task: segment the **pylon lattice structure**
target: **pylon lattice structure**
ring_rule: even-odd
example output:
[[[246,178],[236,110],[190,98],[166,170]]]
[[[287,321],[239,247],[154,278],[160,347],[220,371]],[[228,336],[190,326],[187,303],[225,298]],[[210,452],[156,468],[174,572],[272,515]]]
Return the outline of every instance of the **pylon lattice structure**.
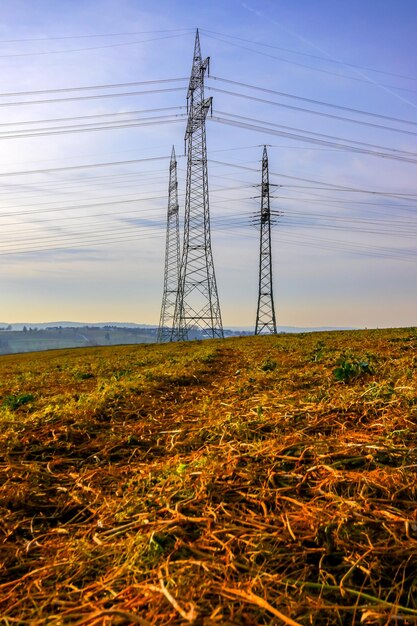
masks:
[[[264,146],[262,161],[261,205],[260,216],[256,221],[260,226],[260,251],[259,274],[259,286],[257,310],[255,330],[255,335],[264,334],[276,334],[277,330],[273,292],[272,269],[271,236],[270,182],[269,181],[268,158],[266,146]]]
[[[181,261],[180,279],[175,310],[175,316],[171,340],[176,341],[190,339],[190,331],[199,330],[206,336],[213,338],[223,338],[223,329],[211,245],[206,137],[205,121],[212,104],[212,98],[204,98],[204,77],[209,65],[209,58],[202,60],[198,29],[195,41],[193,62],[187,98],[188,112],[188,120],[185,136],[187,159],[187,169],[183,249]]]
[[[169,171],[168,201],[167,222],[166,247],[163,295],[157,339],[158,342],[165,342],[170,341],[174,319],[176,298],[177,296],[179,279],[180,259],[179,220],[178,190],[177,175],[177,163],[174,146],[171,155]]]

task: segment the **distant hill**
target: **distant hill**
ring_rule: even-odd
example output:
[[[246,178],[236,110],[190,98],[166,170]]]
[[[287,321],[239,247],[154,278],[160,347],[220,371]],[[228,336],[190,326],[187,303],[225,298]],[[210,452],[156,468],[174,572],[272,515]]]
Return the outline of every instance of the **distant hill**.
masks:
[[[0,328],[6,328],[10,325],[13,330],[23,330],[24,327],[29,328],[36,328],[41,329],[62,327],[60,328],[71,328],[90,327],[101,328],[106,327],[129,328],[150,328],[155,327],[155,325],[143,324],[139,324],[131,322],[96,322],[92,323],[86,322],[60,321],[54,321],[50,322],[32,322],[16,323],[0,322]]]
[[[152,343],[156,342],[157,329],[153,327],[143,327],[136,325],[130,327],[111,325],[65,326],[58,323],[53,323],[46,325],[33,325],[29,323],[20,327],[0,327],[0,355],[17,353],[41,351],[45,350],[104,345],[136,344],[143,343]]]
[[[51,322],[30,322],[18,323],[0,322],[0,327],[4,329],[10,326],[16,331],[23,330],[24,327],[29,328],[36,328],[40,329],[53,328],[79,328],[83,327],[98,328],[110,327],[117,328],[144,328],[148,329],[157,328],[157,324],[143,324],[132,322],[96,322],[92,323],[88,322],[60,321],[53,321]],[[354,330],[359,327],[332,327],[328,326],[312,327],[278,326],[277,330],[280,333],[316,332],[321,331],[344,330]],[[254,326],[227,326],[224,330],[249,332],[253,332]]]
[[[56,322],[0,324],[0,355],[13,354],[75,347],[120,345],[150,343],[155,343],[157,339],[158,329],[156,325],[116,322],[107,322],[85,323],[66,321],[54,321]],[[301,328],[285,326],[278,328],[278,334],[293,334],[316,331],[348,330],[340,329],[319,327],[313,328]],[[253,327],[236,327],[223,329],[225,338],[236,336],[253,335],[254,331]],[[201,331],[196,330],[191,333],[189,339],[207,339],[206,335]]]

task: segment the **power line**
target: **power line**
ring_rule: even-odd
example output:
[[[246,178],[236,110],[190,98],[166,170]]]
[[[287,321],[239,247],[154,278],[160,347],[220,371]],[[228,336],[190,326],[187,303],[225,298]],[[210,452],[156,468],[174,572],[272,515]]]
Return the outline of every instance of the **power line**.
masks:
[[[209,88],[210,90],[218,93],[222,93],[249,100],[277,106],[288,109],[298,111],[323,117],[330,119],[334,119],[366,126],[376,128],[381,130],[385,130],[397,132],[409,135],[417,136],[417,132],[373,123],[368,121],[358,120],[329,113],[314,110],[278,102],[244,94],[216,88],[214,87]]]
[[[304,194],[301,199],[298,197],[284,196],[280,194],[279,198],[291,201],[298,202],[296,203],[307,201],[311,203],[316,203],[333,207],[335,205],[353,205],[356,207],[363,206],[367,207],[367,211],[375,212],[379,215],[380,211],[376,211],[373,207],[377,207],[380,209],[389,209],[394,208],[409,212],[414,213],[413,209],[417,209],[417,206],[412,206],[401,204],[395,204],[384,202],[382,205],[381,202],[368,202],[356,200],[346,200],[325,196],[318,194],[311,194],[305,198],[305,193]],[[306,191],[310,189],[309,187],[305,187]],[[285,185],[284,187],[289,187]]]
[[[111,201],[82,204],[65,206],[53,206],[52,208],[32,209],[21,211],[17,211],[13,210],[8,212],[0,212],[0,218],[6,217],[37,214],[82,209],[94,208],[98,206],[109,206],[118,204],[122,204],[165,199],[166,195],[156,196],[138,197],[138,192],[126,195],[134,195],[135,197],[131,199],[117,197]],[[47,203],[43,202],[39,204],[34,204],[16,205],[12,207],[3,207],[3,209],[13,209],[22,207],[26,208],[40,206],[44,207]],[[219,190],[213,189],[213,195],[218,191],[230,191],[245,188],[240,186],[238,187],[232,187],[220,188]],[[178,194],[179,196],[183,196],[185,194]],[[104,197],[108,200],[108,196]]]
[[[339,240],[295,235],[291,233],[287,233],[289,240],[280,235],[279,241],[297,245],[297,249],[301,246],[316,247],[323,249],[329,249],[338,252],[346,252],[357,255],[374,256],[374,257],[414,262],[416,261],[415,251],[405,251],[388,248],[381,248],[343,242]],[[158,231],[150,229],[146,234],[136,234],[128,237],[117,235],[113,238],[107,239],[79,241],[68,245],[54,245],[51,247],[40,247],[22,250],[10,249],[6,251],[0,251],[0,255],[11,255],[58,251],[68,249],[74,249],[78,247],[84,248],[89,245],[97,246],[118,243],[131,242],[142,239],[149,239],[163,236],[163,230],[161,227]],[[235,224],[233,224],[230,231],[230,227],[216,228],[216,232],[228,232],[228,236],[237,236]],[[246,234],[246,237],[254,238],[256,235]],[[240,233],[238,236],[243,237]],[[239,227],[243,227],[241,223]]]
[[[122,32],[112,33],[93,34],[79,35],[53,36],[33,38],[0,39],[0,44],[5,43],[12,43],[46,41],[54,40],[77,39],[109,37],[120,36],[141,35],[145,34],[168,33],[174,33],[189,32],[195,30],[192,28],[185,28],[181,29],[167,29],[161,30],[139,31]]]
[[[48,168],[33,170],[24,170],[8,172],[0,172],[0,177],[41,174],[56,172],[81,170],[86,169],[117,166],[122,165],[127,165],[169,159],[165,154],[164,156],[149,157],[145,158],[120,161],[105,162],[101,163],[83,164],[54,168]]]
[[[0,128],[6,126],[27,125],[31,124],[50,123],[98,118],[117,117],[140,114],[173,110],[185,110],[185,106],[178,105],[176,106],[163,107],[147,109],[131,110],[120,112],[115,112],[96,114],[90,114],[78,116],[53,118],[48,118],[33,120],[25,120],[10,122],[0,122]]]
[[[155,226],[155,219],[143,220],[152,223],[152,227],[150,226],[138,225],[132,222],[121,226],[113,226],[110,228],[101,228],[85,229],[81,232],[60,233],[57,238],[57,234],[38,236],[35,238],[31,237],[24,239],[20,238],[13,249],[16,252],[21,250],[26,252],[26,246],[36,244],[40,242],[52,240],[53,244],[60,242],[67,243],[75,240],[77,244],[84,242],[84,237],[89,237],[92,235],[99,237],[99,242],[102,237],[111,235],[114,233],[119,233],[115,236],[120,236],[120,233],[128,232],[135,228],[140,228],[141,232],[159,233],[165,230],[164,216],[161,214],[157,221],[157,226]],[[218,218],[215,220],[224,227],[229,225],[234,226],[237,220],[241,216],[235,216],[232,221],[230,217]],[[10,250],[10,243],[3,241],[0,245],[0,250],[5,249]]]
[[[346,218],[330,215],[326,215],[314,213],[308,213],[300,211],[296,211],[292,210],[285,215],[283,222],[283,224],[293,224],[299,227],[304,225],[296,222],[292,222],[287,218],[294,214],[309,218],[308,226],[313,224],[312,220],[319,218],[324,218],[325,220],[340,221],[350,224],[370,224],[376,226],[375,220],[365,220],[362,218]],[[398,236],[403,236],[407,235],[410,236],[411,230],[411,226],[408,221],[403,223],[407,231],[405,234],[403,230],[398,230],[398,226],[402,223],[397,220],[391,222],[388,220],[384,220],[378,224],[381,226],[386,226],[390,227],[389,233],[380,230],[372,229],[362,229],[362,232],[369,232],[373,234],[395,234]],[[65,218],[59,218],[62,219],[74,219],[87,218],[91,220],[95,217],[110,217],[114,216],[121,217],[120,213],[107,213],[95,215],[79,216],[72,216]],[[235,225],[235,219],[240,220],[243,214],[239,212],[239,215],[233,216],[235,215],[224,216],[222,219],[223,223],[228,222]],[[149,209],[144,211],[130,211],[129,213],[135,213],[139,212],[141,213],[149,211]],[[19,243],[22,243],[21,230],[19,233]],[[235,200],[240,202],[246,198],[239,198]],[[332,228],[332,225],[324,225],[325,228]],[[10,230],[4,234],[10,237]],[[37,224],[42,226],[45,220],[43,221]],[[142,198],[139,200],[148,200],[148,198]],[[336,230],[339,228],[337,225],[333,228]],[[392,227],[397,226],[396,232]],[[218,222],[220,218],[216,218],[216,222]],[[96,227],[93,232],[97,232]],[[78,207],[68,207],[71,208],[80,208]],[[226,201],[230,203],[230,199]],[[155,221],[153,217],[151,221]],[[86,232],[84,228],[83,233]],[[356,230],[351,228],[352,231]]]
[[[165,198],[165,196],[156,196],[152,197],[142,198],[126,199],[122,199],[109,202],[102,202],[89,204],[61,207],[56,207],[47,209],[20,211],[13,211],[0,214],[0,217],[6,217],[24,215],[30,215],[38,213],[46,213],[63,211],[90,208],[100,206],[109,206],[117,204],[123,204],[139,202],[145,201],[156,200]]]
[[[211,75],[209,79],[243,87],[288,98],[319,105],[333,108],[353,113],[365,115],[396,122],[417,126],[417,122],[367,111],[314,99],[295,95],[250,84],[239,81],[227,79]]]
[[[67,188],[76,187],[78,192],[85,184],[87,191],[102,190],[103,187],[96,188],[90,186],[91,181],[103,180],[112,182],[112,185],[123,184],[130,188],[133,181],[123,180],[132,178],[136,179],[144,176],[148,177],[146,182],[153,180],[160,178],[165,180],[166,176],[162,176],[161,172],[167,173],[165,169],[157,169],[155,170],[149,170],[142,172],[135,172],[112,174],[108,174],[104,176],[97,176],[77,178],[71,178],[65,181],[45,181],[41,183],[32,183],[29,189],[21,189],[21,185],[16,192],[16,188],[0,191],[1,196],[8,196],[12,195],[16,197],[30,193],[31,194],[35,191],[50,193],[53,193],[56,189],[60,191],[64,190],[65,194],[70,192],[65,191]],[[39,197],[31,195],[28,200]]]
[[[186,114],[181,114],[151,117],[140,119],[133,121],[128,120],[117,123],[110,122],[99,125],[95,124],[90,124],[52,128],[47,130],[41,129],[36,129],[32,132],[22,131],[7,131],[0,134],[0,140],[4,140],[39,137],[86,132],[92,132],[108,130],[115,130],[159,124],[157,125],[178,122],[186,118]]]
[[[398,78],[409,80],[417,81],[417,78],[383,70],[365,66],[358,65],[347,62],[337,60],[332,58],[315,55],[278,46],[265,43],[266,42],[259,42],[217,32],[205,29],[201,31],[209,35],[212,34],[221,36],[251,44],[284,51],[290,53],[331,63],[363,70],[370,71]]]
[[[104,206],[129,202],[138,202],[147,201],[164,198],[164,196],[148,196],[144,198],[139,197],[137,191],[134,193],[124,195],[133,195],[134,199],[129,199],[117,196],[114,199],[105,195],[106,202],[101,202],[64,206],[65,207],[56,206],[56,202],[50,203],[45,203],[45,202],[29,204],[8,206],[2,208],[10,211],[8,212],[0,211],[0,218],[18,215],[29,215],[33,213],[39,213],[55,211],[78,209],[87,209],[91,207]],[[40,211],[27,207],[37,207],[39,206],[43,207]],[[15,208],[24,208],[29,210],[19,211],[14,211]],[[55,205],[51,208],[43,208],[49,204]]]
[[[317,185],[321,185],[320,189],[324,189],[329,188],[333,191],[339,191],[361,193],[375,195],[379,196],[407,198],[409,197],[414,199],[417,198],[417,194],[404,193],[362,189],[349,186],[339,185],[331,183],[298,177],[270,171],[270,175],[278,176],[283,178],[316,184]],[[257,168],[253,168],[239,164],[226,162],[217,160],[209,159],[211,163],[227,166],[235,168],[254,172],[258,172]],[[315,187],[309,187],[309,189],[315,189]]]
[[[360,248],[349,247],[349,244],[335,239],[327,239],[328,243],[325,242],[321,243],[322,240],[318,240],[313,237],[308,239],[288,233],[289,239],[286,239],[285,235],[280,235],[274,238],[279,242],[281,248],[284,243],[296,248],[298,254],[301,248],[308,248],[308,250],[315,248],[332,251],[340,253],[347,253],[356,256],[363,256],[407,262],[416,263],[416,256],[406,256],[407,252],[401,255],[396,255],[396,250],[392,249],[387,252],[378,251],[378,248],[368,248],[364,246]],[[226,235],[232,237],[246,238],[255,239],[257,235],[249,233],[242,234],[232,231]]]
[[[417,163],[417,154],[388,148],[383,148],[380,150],[371,150],[367,148],[361,148],[360,144],[372,146],[372,144],[364,144],[360,142],[335,137],[334,139],[339,139],[340,143],[326,139],[320,139],[311,135],[318,135],[320,134],[301,130],[298,132],[310,132],[310,135],[301,135],[301,134],[273,128],[270,126],[280,126],[269,123],[268,127],[259,125],[267,122],[253,123],[246,122],[236,119],[243,117],[227,113],[225,114],[235,119],[229,119],[224,117],[214,116],[211,119],[219,123],[263,133],[271,133],[280,136],[304,142],[335,147],[342,150],[384,158],[387,158],[409,163]],[[391,150],[391,152],[384,152],[381,150]],[[412,156],[405,156],[408,154]]]
[[[158,79],[142,81],[138,81],[118,83],[113,83],[93,85],[69,87],[58,88],[39,90],[8,92],[1,92],[0,97],[14,97],[38,95],[54,93],[63,93],[75,91],[89,91],[95,89],[104,89],[128,87],[135,87],[145,85],[170,83],[173,82],[179,82],[186,81],[188,78],[176,77],[177,78]]]
[[[183,91],[183,87],[174,87],[170,88],[157,89],[142,91],[133,91],[116,93],[106,94],[95,94],[83,96],[74,96],[63,98],[53,98],[38,100],[32,100],[17,102],[1,102],[0,107],[17,106],[40,104],[47,104],[74,101],[80,101],[111,98],[121,97],[150,95]]]
[[[157,213],[154,209],[145,209],[141,211],[133,211],[118,213],[103,213],[87,216],[85,219],[93,220],[94,222],[80,225],[81,230],[76,232],[72,231],[64,231],[61,226],[52,228],[53,232],[57,228],[61,231],[50,234],[45,230],[43,234],[39,232],[45,221],[37,222],[38,228],[24,229],[17,231],[11,231],[5,230],[5,237],[9,236],[12,238],[18,236],[17,246],[23,243],[35,243],[44,239],[51,239],[71,237],[91,233],[112,233],[118,230],[137,228],[144,228],[150,225],[157,228],[165,229],[166,224],[163,210],[161,207]],[[249,225],[249,219],[252,214],[248,211],[237,214],[233,214],[218,216],[213,219],[213,223],[224,225],[232,225],[239,221],[244,215],[248,217],[247,225]],[[108,217],[113,218],[105,221],[98,221],[96,218]],[[78,219],[75,215],[64,219]],[[138,216],[130,217],[133,212],[134,214],[141,213]],[[4,238],[0,246],[8,242]],[[142,217],[144,213],[152,213]],[[96,228],[99,222],[100,228]],[[100,227],[104,225],[108,225],[104,228]],[[37,233],[35,239],[33,233]],[[30,235],[24,238],[23,235]]]
[[[296,235],[294,238],[298,241],[307,241],[322,242],[327,245],[333,245],[333,249],[339,252],[344,251],[352,251],[359,254],[364,254],[372,256],[380,256],[383,258],[397,258],[407,260],[411,260],[415,262],[417,258],[417,250],[401,250],[383,247],[370,246],[352,242],[345,242],[338,240],[315,236],[303,235],[302,236]],[[291,238],[291,233],[286,232],[286,236]]]
[[[240,44],[215,37],[212,35],[207,35],[207,36],[232,46],[246,50],[256,54],[278,60],[288,64],[297,66],[308,69],[313,71],[343,78],[354,81],[376,86],[387,90],[392,89],[416,93],[417,91],[409,88],[380,84],[368,78],[362,78],[354,77],[324,69],[310,66],[299,62],[293,61],[274,55],[269,54],[265,52],[249,48]],[[405,101],[411,104],[409,101]]]
[[[328,215],[315,212],[299,211],[293,209],[291,210],[286,210],[285,215],[282,219],[282,225],[299,225],[303,226],[303,220],[308,220],[308,226],[315,225],[337,230],[340,229],[346,229],[347,224],[351,232],[366,232],[372,234],[398,235],[400,237],[414,237],[417,229],[417,222],[415,225],[404,222],[398,222],[381,219],[367,219],[351,217],[345,217],[333,214]]]
[[[122,42],[97,46],[60,50],[54,50],[39,52],[17,53],[0,55],[0,58],[12,58],[40,56],[46,56],[56,54],[64,54],[77,52],[90,51],[102,49],[107,49],[111,48],[122,47],[157,41],[165,39],[170,39],[179,37],[184,35],[181,33],[179,34],[169,35],[138,41]]]
[[[393,258],[405,260],[415,260],[415,252],[406,251],[406,252],[374,246],[365,246],[361,244],[343,242],[333,239],[319,239],[325,243],[321,246],[317,242],[317,238],[313,238],[314,245],[327,249],[343,250],[359,254],[363,254],[385,258]],[[215,232],[226,231],[229,227],[233,228],[232,235],[235,233],[237,227],[249,226],[249,213],[247,213],[248,217],[246,224],[242,221],[242,213],[216,218],[213,223],[224,225]],[[84,246],[88,244],[100,245],[104,243],[108,243],[132,240],[139,238],[150,238],[151,235],[147,235],[138,237],[134,236],[122,239],[118,233],[114,239],[90,240],[87,242],[79,239],[73,242],[70,247],[78,245]],[[14,248],[12,251],[8,248],[10,254],[20,252],[32,252],[40,249],[23,250]],[[107,237],[115,232],[114,226],[110,231],[104,230],[102,236],[106,235]],[[304,239],[296,235],[295,239],[297,242],[305,240],[309,236],[304,236]],[[40,250],[51,250],[50,246],[46,249],[45,246]],[[51,249],[62,249],[63,245]],[[152,230],[152,237],[158,231]],[[291,233],[287,233],[291,238],[295,236]],[[69,237],[77,237],[77,235],[70,234]],[[159,229],[163,229],[162,220]],[[125,227],[119,227],[120,232]],[[284,240],[281,236],[278,241]],[[39,241],[38,237],[34,242]],[[126,227],[131,229],[131,226]]]
[[[84,248],[87,246],[97,246],[134,241],[142,239],[148,239],[162,236],[162,232],[157,232],[152,235],[150,234],[143,236],[136,235],[125,237],[116,236],[115,238],[96,240],[85,241],[79,242],[79,245],[73,243],[69,245],[56,245],[52,247],[38,247],[22,250],[11,250],[0,252],[0,256],[9,255],[26,254],[44,252],[52,252],[64,250],[72,250],[79,247]]]

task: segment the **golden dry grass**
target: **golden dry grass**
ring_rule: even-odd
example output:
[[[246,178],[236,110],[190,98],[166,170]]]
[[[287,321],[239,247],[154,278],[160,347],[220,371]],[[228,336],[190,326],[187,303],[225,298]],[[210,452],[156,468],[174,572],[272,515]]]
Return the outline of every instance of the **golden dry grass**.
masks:
[[[417,482],[417,329],[399,329],[243,338],[182,344],[83,349],[0,357],[0,503],[0,625],[139,625],[378,624],[417,624]]]

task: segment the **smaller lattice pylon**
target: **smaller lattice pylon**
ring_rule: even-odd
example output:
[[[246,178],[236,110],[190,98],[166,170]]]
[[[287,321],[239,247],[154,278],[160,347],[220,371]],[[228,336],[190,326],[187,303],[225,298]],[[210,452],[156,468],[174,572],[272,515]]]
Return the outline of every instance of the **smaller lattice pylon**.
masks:
[[[258,299],[255,329],[255,335],[266,334],[277,334],[275,307],[274,303],[273,288],[272,255],[271,246],[271,225],[276,221],[276,217],[281,214],[276,211],[271,211],[270,204],[270,189],[267,148],[264,146],[262,161],[261,204],[260,213],[252,220],[260,229],[260,244],[259,277]]]
[[[166,342],[171,340],[173,321],[174,321],[175,307],[179,282],[180,254],[179,223],[178,187],[177,176],[177,164],[174,146],[171,155],[169,171],[168,200],[165,264],[163,294],[160,318],[157,339],[158,342]]]

